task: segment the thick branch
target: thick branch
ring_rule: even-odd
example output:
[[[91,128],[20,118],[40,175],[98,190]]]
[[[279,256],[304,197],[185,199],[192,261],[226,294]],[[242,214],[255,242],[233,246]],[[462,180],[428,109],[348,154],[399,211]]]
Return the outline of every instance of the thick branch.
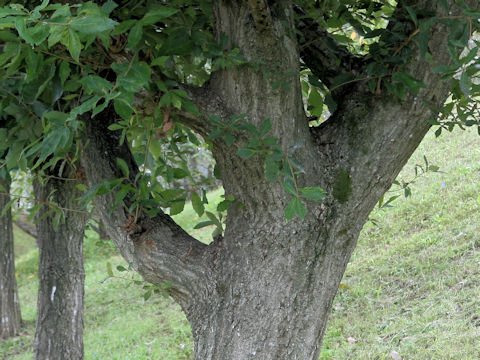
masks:
[[[430,121],[437,117],[438,111],[446,100],[449,92],[450,85],[448,81],[443,81],[433,70],[432,62],[438,65],[447,65],[452,62],[447,45],[449,31],[446,26],[438,23],[431,30],[429,45],[431,60],[422,59],[418,54],[414,56],[405,71],[424,83],[427,87],[420,90],[418,94],[408,93],[402,100],[385,93],[373,95],[363,83],[357,83],[347,98],[340,102],[338,111],[322,126],[312,130],[314,140],[317,144],[320,158],[323,163],[318,175],[324,179],[324,184],[335,200],[338,214],[351,219],[351,224],[341,226],[361,227],[365,219],[356,214],[368,214],[381,196],[391,185],[397,175],[430,128]],[[436,12],[439,17],[444,16],[445,10],[433,2],[425,1],[418,7],[426,12]],[[450,16],[460,16],[462,11],[450,0]],[[474,8],[479,8],[477,3]]]
[[[207,246],[201,243],[190,236],[167,215],[162,212],[154,218],[141,214],[129,214],[125,209],[129,208],[128,199],[112,210],[111,209],[116,200],[117,190],[93,199],[95,204],[108,233],[126,260],[148,281],[158,285],[168,282],[173,285],[169,290],[172,296],[182,305],[184,309],[188,310],[192,298],[209,291],[213,277],[209,265]],[[85,133],[85,145],[81,157],[81,162],[89,184],[92,185],[122,177],[122,171],[117,167],[116,157],[121,158],[127,162],[134,183],[134,176],[138,172],[132,155],[126,144],[119,145],[119,134],[106,128],[115,120],[115,114],[112,109],[108,109],[94,118],[84,118],[86,126]]]
[[[301,34],[298,38],[299,42],[301,58],[305,64],[312,72],[316,76],[328,87],[332,84],[332,80],[337,76],[344,73],[359,74],[364,64],[364,60],[351,54],[346,48],[342,46],[323,28],[313,19],[308,16],[298,5],[294,5],[294,9],[296,13],[296,28]]]
[[[225,119],[227,119],[229,115],[221,97],[217,95],[210,85],[211,80],[209,80],[201,87],[195,87],[182,84],[179,87],[189,95],[190,99],[197,109],[198,113],[191,112],[183,108],[181,110],[175,109],[172,110],[172,114],[176,116],[178,121],[189,127],[203,136],[207,136],[211,130],[211,123],[208,118],[211,115],[215,115]],[[213,73],[211,77],[215,77],[215,73]]]

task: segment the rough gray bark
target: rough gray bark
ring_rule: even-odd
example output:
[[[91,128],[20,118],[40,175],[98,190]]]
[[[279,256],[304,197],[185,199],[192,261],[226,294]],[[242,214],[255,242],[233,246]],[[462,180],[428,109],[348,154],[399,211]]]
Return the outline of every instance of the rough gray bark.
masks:
[[[62,360],[83,359],[84,352],[83,347],[84,280],[83,253],[82,254],[84,231],[87,218],[85,213],[63,209],[64,220],[58,224],[58,228],[54,228],[53,217],[49,206],[43,206],[38,213],[37,227],[38,241],[40,251],[39,268],[39,284],[37,310],[38,314],[34,342],[34,360]],[[77,204],[73,201],[81,195],[74,181],[64,181],[54,178],[50,178],[42,185],[37,180],[34,184],[34,191],[36,199],[43,204],[48,203],[67,209],[75,209]]]
[[[331,118],[319,128],[309,130],[304,112],[299,81],[300,53],[294,31],[293,10],[289,1],[214,1],[215,33],[224,33],[250,62],[259,65],[215,72],[203,89],[188,89],[203,115],[179,114],[181,120],[203,134],[210,130],[205,117],[212,114],[226,118],[232,115],[245,114],[248,122],[258,125],[268,118],[273,122],[273,136],[279,138],[283,150],[300,141],[304,145],[294,154],[305,167],[305,174],[298,177],[299,186],[321,186],[329,195],[321,204],[309,202],[307,218],[284,223],[284,209],[290,198],[279,185],[265,181],[263,162],[256,157],[245,161],[236,155],[236,149],[246,143],[242,138],[232,147],[227,147],[221,139],[214,142],[214,155],[220,170],[226,194],[231,194],[244,205],[241,209],[233,206],[229,209],[224,237],[208,246],[202,245],[183,231],[164,213],[151,220],[142,214],[127,232],[130,216],[119,206],[110,216],[108,210],[115,201],[115,193],[97,197],[95,203],[111,236],[128,262],[147,280],[159,285],[167,280],[174,285],[168,290],[183,308],[192,326],[195,343],[195,360],[246,359],[281,360],[318,358],[331,304],[364,222],[382,194],[386,191],[429,128],[429,121],[446,99],[449,84],[441,81],[427,62],[418,57],[412,59],[409,71],[428,86],[416,95],[407,95],[402,101],[383,94],[373,95],[362,81],[352,86]],[[114,159],[120,157],[130,163],[132,178],[137,170],[128,148],[119,144],[119,134],[107,130],[108,124],[115,121],[116,114],[110,110],[91,119],[86,118],[86,139],[82,162],[89,182],[93,184],[123,176]],[[430,44],[433,62],[447,65],[449,58],[445,44],[448,33],[438,26],[433,31]],[[435,2],[421,1],[416,7],[444,14]],[[270,83],[279,79],[284,86],[273,88]],[[452,14],[459,10],[451,5]]]
[[[20,306],[15,275],[14,246],[13,232],[11,210],[8,208],[4,216],[0,217],[0,227],[1,231],[0,238],[0,339],[10,337],[18,334],[21,326],[21,317]],[[0,197],[0,210],[1,212],[10,200],[9,196],[3,193]],[[0,178],[0,184],[5,190],[9,194],[10,187],[9,182]]]

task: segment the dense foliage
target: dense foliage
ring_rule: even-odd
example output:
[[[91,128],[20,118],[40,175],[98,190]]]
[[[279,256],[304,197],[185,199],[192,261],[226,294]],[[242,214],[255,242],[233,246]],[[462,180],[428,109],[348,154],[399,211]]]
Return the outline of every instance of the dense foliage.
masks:
[[[123,159],[117,161],[125,176],[114,181],[98,184],[85,192],[82,201],[85,205],[93,196],[119,188],[118,203],[127,195],[133,197],[130,213],[137,214],[142,209],[153,215],[161,205],[175,215],[182,211],[187,198],[191,198],[198,214],[202,215],[207,201],[205,191],[185,190],[171,186],[178,178],[200,183],[199,190],[207,180],[192,176],[187,159],[200,147],[209,147],[209,141],[221,137],[229,145],[243,132],[250,139],[237,154],[246,159],[258,154],[265,159],[266,177],[273,182],[280,180],[292,199],[286,209],[286,219],[306,214],[301,199],[321,200],[325,195],[320,188],[297,188],[295,177],[304,168],[295,158],[295,152],[303,144],[293,144],[286,154],[278,147],[278,139],[268,136],[271,126],[267,118],[258,130],[239,114],[228,121],[210,115],[210,133],[201,134],[208,140],[205,144],[188,126],[188,114],[201,116],[190,98],[190,88],[204,84],[215,70],[237,67],[253,67],[264,72],[265,81],[276,87],[287,86],[273,64],[264,64],[253,59],[246,59],[224,34],[215,36],[212,29],[212,4],[208,1],[105,1],[69,3],[45,0],[19,3],[10,2],[0,9],[0,116],[2,124],[0,130],[1,169],[3,174],[14,169],[33,170],[41,175],[43,169],[56,167],[60,177],[65,166],[72,166],[80,179],[82,175],[76,163],[81,144],[78,140],[84,125],[81,114],[97,115],[112,105],[121,120],[110,126],[110,131],[122,131],[122,140],[130,144],[140,171],[132,182]],[[328,30],[326,45],[338,58],[328,59],[333,65],[346,55],[363,64],[361,71],[354,66],[337,76],[320,78],[313,63],[304,62],[301,78],[305,106],[313,127],[319,124],[336,108],[336,99],[353,83],[367,81],[372,93],[379,95],[385,92],[401,98],[408,92],[416,93],[425,85],[403,69],[419,47],[421,56],[430,61],[428,49],[429,31],[434,24],[440,22],[449,30],[448,47],[453,61],[452,65],[430,63],[445,81],[451,81],[451,96],[432,124],[439,125],[437,135],[456,126],[480,126],[476,97],[480,91],[476,78],[480,69],[478,58],[479,43],[474,37],[480,13],[472,10],[462,1],[456,2],[464,8],[464,15],[439,17],[416,10],[415,1],[396,12],[395,1],[298,1],[295,7],[298,33],[289,35],[298,37],[301,51],[314,51],[318,38],[308,38],[309,31],[321,27]],[[218,208],[223,212],[234,199],[229,198]]]

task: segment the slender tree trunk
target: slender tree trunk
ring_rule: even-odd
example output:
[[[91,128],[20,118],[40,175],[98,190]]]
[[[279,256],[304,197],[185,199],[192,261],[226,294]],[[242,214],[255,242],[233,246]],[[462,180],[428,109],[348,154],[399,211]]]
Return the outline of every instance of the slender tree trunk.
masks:
[[[43,206],[38,214],[37,229],[40,252],[39,271],[38,315],[34,343],[34,360],[72,360],[83,359],[84,352],[83,347],[84,282],[83,245],[84,230],[86,223],[86,217],[84,213],[68,210],[62,210],[63,220],[58,225],[54,224],[53,215],[49,207]],[[34,184],[35,197],[42,202],[48,202],[67,209],[75,209],[76,205],[74,201],[80,194],[76,187],[76,181],[64,181],[52,178],[42,185],[37,180]]]
[[[21,326],[21,315],[15,273],[12,218],[10,209],[8,209],[4,216],[0,217],[0,227],[1,231],[0,238],[0,338],[7,338],[18,334]],[[8,195],[5,194],[0,196],[0,212],[7,205],[10,199]],[[8,194],[11,186],[8,181],[0,178],[0,183]]]

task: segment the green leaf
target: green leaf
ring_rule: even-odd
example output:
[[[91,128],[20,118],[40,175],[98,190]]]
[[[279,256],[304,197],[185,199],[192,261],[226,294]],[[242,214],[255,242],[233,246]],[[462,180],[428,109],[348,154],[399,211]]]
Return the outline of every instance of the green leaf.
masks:
[[[26,17],[17,17],[14,22],[15,26],[16,29],[20,37],[30,44],[34,44],[34,40],[31,36],[26,27],[27,19]]]
[[[272,128],[272,124],[270,119],[267,119],[261,124],[259,132],[260,137],[264,137]]]
[[[61,43],[66,46],[73,59],[74,59],[79,62],[79,58],[82,47],[78,34],[76,32],[69,28],[68,31],[64,32],[60,40]]]
[[[108,15],[109,14],[116,8],[119,6],[114,2],[115,1],[109,0],[103,4],[101,9],[102,9],[103,12]]]
[[[0,7],[0,18],[3,18],[7,16],[16,15],[28,15],[23,11],[22,11],[17,8],[2,7],[1,9]]]
[[[438,166],[434,165],[430,165],[429,167],[429,171],[436,172],[438,172],[439,168]]]
[[[309,95],[308,101],[309,109],[310,113],[314,116],[320,117],[323,113],[323,99],[320,93],[316,88],[312,88]]]
[[[163,6],[156,9],[148,11],[145,15],[141,20],[140,23],[143,25],[150,25],[155,23],[163,19],[171,16],[179,12],[179,10],[178,9],[174,9],[167,7]]]
[[[278,162],[270,158],[267,158],[265,162],[265,176],[268,181],[273,183],[277,181],[278,180],[279,166]]]
[[[182,212],[184,208],[185,204],[185,198],[181,199],[179,199],[174,201],[170,207],[170,214],[171,216],[176,215]]]
[[[143,33],[143,27],[141,23],[137,23],[130,31],[128,37],[127,48],[131,49],[132,50],[136,50],[139,43],[142,37]]]
[[[286,181],[282,183],[282,185],[286,192],[292,195],[296,196],[297,194],[297,192],[294,186],[294,185],[287,181]]]
[[[206,211],[205,213],[207,216],[216,226],[221,228],[222,226],[221,222],[220,221],[213,213]]]
[[[331,114],[335,112],[337,108],[337,104],[330,92],[326,94],[324,101],[328,108]]]
[[[71,28],[80,33],[87,34],[97,34],[104,31],[113,29],[118,23],[115,21],[107,17],[91,16],[84,16],[78,17],[73,19],[70,24]]]
[[[68,61],[61,61],[59,68],[59,75],[61,82],[62,86],[63,85],[68,77],[69,77],[71,69],[69,64]]]
[[[470,76],[468,75],[466,71],[464,71],[461,75],[459,83],[460,85],[460,89],[467,99],[468,98],[470,94],[471,80]]]
[[[129,168],[127,164],[124,160],[120,158],[116,158],[117,165],[119,166],[126,178],[127,177],[128,179],[129,175]]]
[[[85,101],[78,106],[72,109],[70,112],[69,118],[66,120],[72,120],[76,118],[77,116],[89,111],[95,108],[96,104],[100,99],[101,97],[96,95]]]
[[[124,128],[125,127],[119,124],[115,123],[110,125],[109,124],[108,129],[113,131],[118,130],[120,130]]]
[[[129,92],[134,93],[140,91],[143,87],[147,85],[150,80],[151,70],[149,66],[144,62],[138,62],[134,61],[132,64],[124,63],[116,63],[112,64],[112,68],[117,74],[117,81],[119,85]]]
[[[128,270],[124,267],[120,265],[119,265],[116,267],[117,271],[122,272],[124,272]]]
[[[214,222],[213,222],[209,220],[210,221],[204,221],[199,223],[194,226],[194,229],[198,229],[212,225],[214,225]]]
[[[302,219],[304,219],[305,216],[307,211],[304,205],[300,199],[298,198],[294,198],[294,207],[296,215],[297,215]]]
[[[150,298],[152,294],[152,290],[147,290],[149,291],[145,292],[143,296],[144,300],[145,301],[146,301]]]
[[[122,22],[118,25],[115,28],[111,33],[112,36],[118,35],[123,33],[127,31],[131,28],[136,24],[138,23],[138,20],[129,19],[131,20],[126,20]]]
[[[296,197],[293,197],[285,209],[285,217],[288,223],[295,215],[299,216],[302,220],[304,218],[306,214],[306,210],[300,199]]]
[[[108,94],[113,87],[113,84],[103,78],[100,77],[95,75],[90,75],[82,78],[80,81],[84,86],[88,93],[93,93],[91,92],[97,93],[101,95],[105,95]]]
[[[202,216],[205,210],[204,205],[200,197],[196,192],[192,192],[191,196],[191,200],[192,206],[195,211],[198,215],[198,216]]]
[[[316,201],[320,201],[326,197],[326,194],[324,190],[319,187],[305,187],[303,188],[299,188],[300,196],[304,198],[311,199]]]
[[[248,159],[255,155],[256,151],[249,148],[242,148],[237,151],[237,153],[240,157],[244,159]]]
[[[161,55],[174,55],[187,56],[191,54],[194,49],[194,44],[190,36],[190,30],[185,28],[178,28],[171,32],[167,38],[162,44],[160,51]]]
[[[132,106],[134,96],[133,94],[128,92],[122,91],[118,97],[114,99],[114,108],[117,114],[121,116],[124,120],[129,120],[134,110]]]
[[[418,26],[418,21],[417,16],[414,9],[412,7],[408,6],[406,6],[406,9],[415,25],[416,26]]]

